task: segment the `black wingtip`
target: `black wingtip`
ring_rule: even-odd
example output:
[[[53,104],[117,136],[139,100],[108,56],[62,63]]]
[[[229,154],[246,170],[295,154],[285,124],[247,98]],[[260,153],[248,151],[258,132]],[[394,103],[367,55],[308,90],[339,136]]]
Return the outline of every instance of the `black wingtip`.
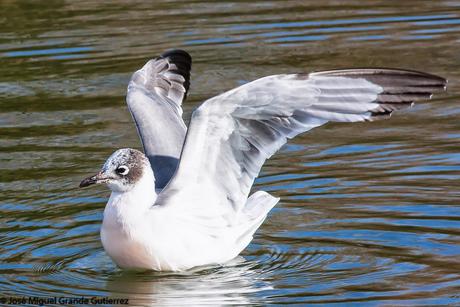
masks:
[[[183,69],[190,71],[192,63],[192,59],[191,55],[187,52],[183,50],[179,49],[173,49],[165,52],[159,57],[163,58],[167,58],[171,60],[170,61],[176,64],[180,64],[181,65]]]
[[[175,64],[178,69],[173,72],[180,74],[185,80],[184,84],[183,84],[186,91],[184,96],[184,100],[185,99],[189,90],[190,84],[190,74],[192,63],[192,58],[190,54],[184,50],[180,49],[171,49],[161,54],[160,58],[168,58],[169,62]]]
[[[180,49],[170,49],[172,50],[168,50],[160,55],[164,58],[176,55],[180,55],[191,60],[191,56],[190,55],[187,51]]]

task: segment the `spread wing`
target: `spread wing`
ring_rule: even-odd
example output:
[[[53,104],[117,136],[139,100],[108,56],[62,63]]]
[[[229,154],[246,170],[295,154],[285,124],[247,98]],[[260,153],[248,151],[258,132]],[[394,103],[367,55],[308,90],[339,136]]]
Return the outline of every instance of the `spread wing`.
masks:
[[[176,170],[186,133],[186,126],[182,118],[182,110],[181,105],[186,96],[190,83],[191,57],[187,52],[180,50],[171,50],[158,57],[149,61],[139,70],[134,73],[128,86],[127,101],[128,107],[135,122],[146,155],[150,160],[156,179],[156,188],[163,188],[169,181]]]
[[[202,208],[194,214],[204,214],[203,211],[226,207],[231,207],[233,212],[238,212],[245,204],[252,185],[266,159],[273,155],[287,140],[301,133],[331,121],[336,122],[349,122],[368,121],[388,117],[393,111],[411,106],[414,101],[422,99],[429,99],[433,93],[444,90],[447,81],[439,77],[419,72],[388,69],[349,69],[306,74],[276,75],[256,80],[208,100],[193,113],[177,173],[166,188],[159,195],[157,205],[171,205],[193,208]]]

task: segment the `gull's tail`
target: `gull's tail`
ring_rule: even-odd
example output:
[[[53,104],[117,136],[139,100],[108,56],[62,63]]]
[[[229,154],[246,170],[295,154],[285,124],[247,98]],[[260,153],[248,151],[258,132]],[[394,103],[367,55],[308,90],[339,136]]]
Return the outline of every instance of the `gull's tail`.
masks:
[[[249,244],[253,237],[253,235],[263,222],[267,216],[268,212],[277,204],[280,198],[275,197],[264,191],[257,191],[249,197],[242,211],[244,217],[244,221],[240,226],[241,231],[237,239],[237,243],[242,250]]]

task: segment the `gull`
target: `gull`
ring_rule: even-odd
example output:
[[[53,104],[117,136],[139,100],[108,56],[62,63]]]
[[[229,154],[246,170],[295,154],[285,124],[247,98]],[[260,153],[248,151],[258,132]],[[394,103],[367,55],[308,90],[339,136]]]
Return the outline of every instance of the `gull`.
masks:
[[[206,100],[192,114],[188,129],[182,118],[182,104],[187,95],[190,84],[191,56],[183,50],[171,50],[150,61],[133,74],[128,86],[126,102],[137,128],[144,151],[127,148],[117,150],[107,159],[100,172],[83,180],[80,187],[104,183],[110,188],[111,194],[104,210],[102,226],[100,232],[102,244],[106,252],[119,267],[125,269],[144,269],[162,271],[182,271],[201,266],[224,264],[238,256],[250,243],[256,231],[280,199],[263,191],[257,191],[250,195],[251,188],[264,162],[289,140],[299,134],[330,122],[361,122],[388,118],[394,111],[412,106],[414,101],[430,99],[433,93],[445,90],[447,79],[421,72],[397,69],[374,68],[334,70],[304,74],[282,74],[263,77]]]

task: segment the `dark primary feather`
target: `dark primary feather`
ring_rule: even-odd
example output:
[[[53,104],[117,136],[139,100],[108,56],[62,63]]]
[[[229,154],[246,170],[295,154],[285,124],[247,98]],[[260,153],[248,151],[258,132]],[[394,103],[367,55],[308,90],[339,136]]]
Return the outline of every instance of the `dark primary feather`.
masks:
[[[447,80],[441,77],[423,72],[408,70],[381,68],[363,68],[361,69],[350,69],[326,71],[309,74],[313,77],[318,76],[332,76],[352,78],[362,78],[383,88],[383,92],[379,94],[376,101],[381,105],[378,108],[372,111],[373,115],[372,119],[389,116],[395,110],[402,109],[411,106],[414,101],[430,99],[433,94],[444,90],[447,84]]]
[[[192,60],[191,56],[185,51],[177,49],[171,50],[164,53],[158,59],[166,59],[169,64],[165,66],[163,70],[159,74],[160,78],[164,81],[166,81],[166,85],[170,87],[163,89],[171,91],[173,90],[177,90],[177,86],[173,83],[179,83],[184,90],[183,94],[182,99],[185,100],[190,86],[190,75]],[[181,95],[181,91],[179,88],[179,93],[175,93],[175,96],[180,97]],[[179,75],[183,78],[177,78],[171,77],[175,75]],[[171,75],[165,73],[165,71],[170,72]]]

